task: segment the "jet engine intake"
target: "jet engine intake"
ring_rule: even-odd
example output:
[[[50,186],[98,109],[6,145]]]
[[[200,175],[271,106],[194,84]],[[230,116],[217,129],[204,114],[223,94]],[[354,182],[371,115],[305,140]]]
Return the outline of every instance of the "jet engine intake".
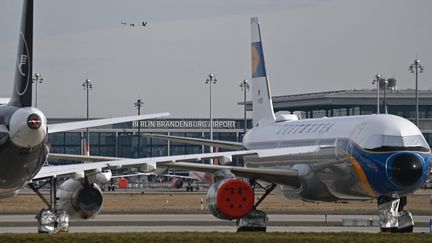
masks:
[[[118,181],[118,187],[121,189],[127,189],[129,184],[128,180],[125,178],[120,178]]]
[[[103,201],[103,196],[101,191],[99,187],[94,183],[91,185],[86,185],[80,180],[69,179],[59,186],[57,193],[58,201],[58,207],[64,210],[73,218],[87,219],[96,216],[100,211],[102,207]]]
[[[254,207],[254,201],[255,197],[254,192],[251,186],[246,182],[237,178],[232,179],[226,179],[220,180],[211,185],[208,191],[207,195],[208,205],[209,209],[215,217],[222,219],[239,219],[244,217],[249,214]]]
[[[112,174],[111,170],[104,170],[96,174],[96,182],[101,185],[101,184],[105,184],[109,182],[112,178]]]
[[[421,157],[414,153],[399,153],[390,157],[387,161],[387,174],[393,183],[399,186],[412,186],[418,183],[423,173],[424,161]]]

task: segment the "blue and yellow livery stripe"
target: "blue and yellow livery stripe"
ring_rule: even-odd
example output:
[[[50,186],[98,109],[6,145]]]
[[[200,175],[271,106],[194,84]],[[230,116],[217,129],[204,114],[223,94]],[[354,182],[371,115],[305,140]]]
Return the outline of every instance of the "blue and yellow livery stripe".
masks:
[[[262,45],[260,41],[259,42],[255,42],[251,43],[251,47],[252,65],[252,78],[265,77],[266,77],[266,73],[264,59]]]
[[[396,192],[401,195],[411,192],[420,186],[423,181],[427,178],[430,165],[430,161],[432,156],[430,152],[424,152],[403,150],[399,151],[389,151],[377,152],[364,150],[358,145],[347,139],[343,139],[338,142],[338,149],[344,150],[348,158],[352,162],[353,169],[365,191],[369,196],[374,197],[385,195],[389,196]],[[424,165],[421,177],[419,179],[416,183],[407,186],[399,185],[393,181],[392,176],[388,174],[387,162],[394,154],[407,153],[415,154],[420,158],[422,158]]]
[[[370,184],[366,175],[366,174],[357,160],[353,157],[349,155],[349,159],[351,160],[354,170],[358,177],[360,182],[369,196],[372,197],[376,197],[376,195]]]

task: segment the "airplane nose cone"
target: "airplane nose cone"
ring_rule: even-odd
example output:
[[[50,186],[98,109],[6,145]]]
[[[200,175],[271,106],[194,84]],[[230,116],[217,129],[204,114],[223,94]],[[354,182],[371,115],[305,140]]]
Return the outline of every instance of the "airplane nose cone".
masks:
[[[393,159],[389,161],[388,165],[388,169],[394,182],[402,186],[411,186],[417,183],[422,176],[424,163],[422,158],[414,154],[410,153],[397,154]]]

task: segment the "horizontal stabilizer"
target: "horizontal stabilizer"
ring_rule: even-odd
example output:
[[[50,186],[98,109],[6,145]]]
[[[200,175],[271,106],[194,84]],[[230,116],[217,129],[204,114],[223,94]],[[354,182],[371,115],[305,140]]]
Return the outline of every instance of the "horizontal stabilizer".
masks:
[[[229,141],[214,140],[195,138],[188,137],[172,136],[168,135],[154,134],[146,133],[142,135],[153,138],[160,138],[158,139],[173,141],[178,142],[182,142],[197,145],[213,146],[215,147],[227,149],[232,150],[241,150],[245,149],[242,143]]]
[[[0,98],[0,105],[5,105],[9,103],[10,102],[10,98]]]

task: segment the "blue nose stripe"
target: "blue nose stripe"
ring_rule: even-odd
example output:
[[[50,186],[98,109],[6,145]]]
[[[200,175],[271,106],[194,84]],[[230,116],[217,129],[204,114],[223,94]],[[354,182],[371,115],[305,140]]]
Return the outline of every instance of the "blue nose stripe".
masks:
[[[393,193],[397,193],[401,195],[413,192],[422,185],[422,184],[428,177],[430,172],[431,154],[429,153],[408,152],[404,151],[386,152],[371,152],[363,150],[355,146],[352,151],[352,155],[358,162],[361,168],[367,176],[367,180],[370,184],[375,192],[380,195],[392,195]],[[412,180],[408,183],[395,183],[394,170],[392,172],[387,161],[389,161],[397,154],[411,154],[422,160],[422,167],[416,180]],[[403,175],[403,171],[399,175]]]

